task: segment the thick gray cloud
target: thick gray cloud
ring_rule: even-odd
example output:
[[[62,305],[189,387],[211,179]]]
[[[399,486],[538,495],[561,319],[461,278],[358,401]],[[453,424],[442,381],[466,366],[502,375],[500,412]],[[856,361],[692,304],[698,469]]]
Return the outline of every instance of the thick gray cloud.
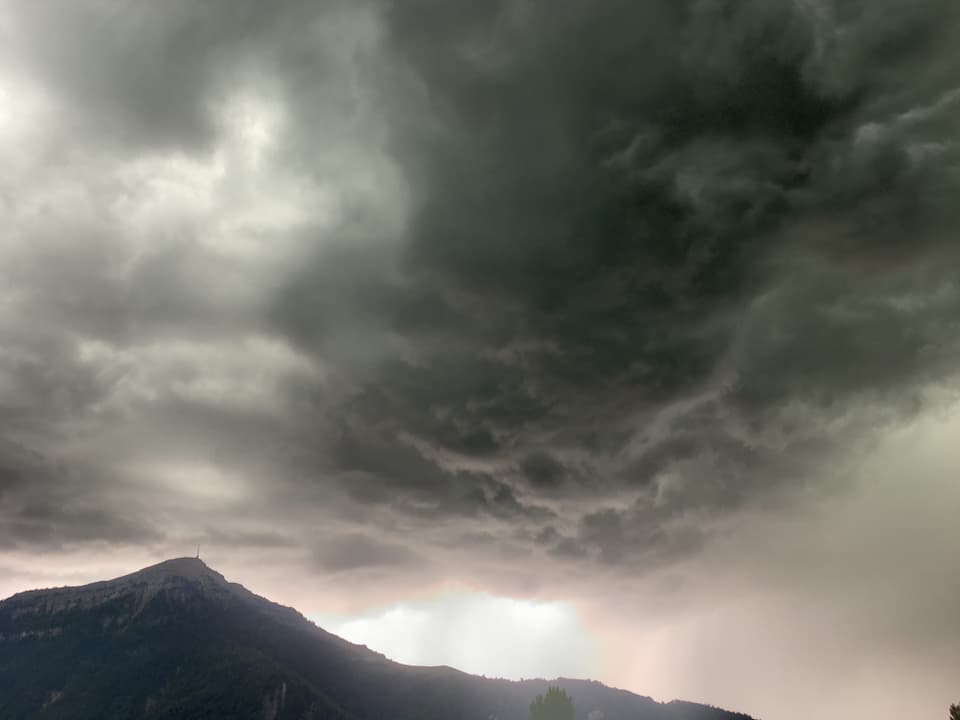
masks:
[[[404,566],[418,563],[416,554],[404,546],[381,543],[364,535],[353,534],[326,541],[318,551],[316,560],[319,566],[325,571],[356,570],[354,569],[387,566]]]
[[[960,318],[954,200],[958,187],[956,9],[943,1],[547,0],[355,2],[3,2],[0,6],[0,216],[7,231],[0,248],[0,549],[23,562],[42,553],[177,554],[199,542],[251,567],[264,558],[372,599],[454,576],[500,592],[571,592],[571,576],[592,588],[623,576],[683,594],[686,568],[718,552],[742,518],[796,518],[826,500],[869,495],[852,471],[890,431],[953,404]]]
[[[442,475],[420,463],[445,469],[481,466],[532,503],[583,491],[573,531],[584,557],[614,557],[656,562],[656,546],[698,548],[696,527],[678,545],[663,528],[691,513],[731,511],[806,482],[877,423],[895,422],[921,409],[923,389],[952,379],[956,341],[949,194],[955,183],[943,123],[953,114],[949,76],[921,60],[953,17],[947,5],[743,3],[502,3],[467,9],[450,3],[415,2],[392,5],[385,17],[385,47],[401,60],[381,75],[392,120],[387,140],[410,186],[411,210],[393,276],[364,248],[322,257],[281,295],[276,317],[296,344],[320,353],[341,340],[342,324],[372,322],[392,343],[378,346],[387,357],[351,377],[359,389],[346,399],[345,442],[364,446],[375,433],[385,445],[363,449],[368,471],[394,485],[399,497],[429,489],[438,499],[459,483],[482,486],[480,475]],[[924,98],[903,88],[918,70],[926,70]],[[592,531],[599,516],[609,521],[603,534]]]

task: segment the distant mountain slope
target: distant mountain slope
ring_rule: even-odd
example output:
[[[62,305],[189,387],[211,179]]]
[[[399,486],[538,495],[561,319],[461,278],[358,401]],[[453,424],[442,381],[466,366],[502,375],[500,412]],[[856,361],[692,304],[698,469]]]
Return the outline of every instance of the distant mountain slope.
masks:
[[[80,720],[242,718],[262,720],[303,720],[329,718],[348,720],[524,720],[530,701],[548,686],[544,680],[517,682],[479,678],[445,667],[409,667],[388,660],[382,655],[325,632],[292,609],[272,603],[223,578],[198,559],[174,559],[121,578],[79,587],[24,592],[0,602],[0,720],[47,719]],[[662,703],[590,681],[556,680],[574,698],[578,719],[600,710],[605,720],[750,720],[748,716],[689,703]]]

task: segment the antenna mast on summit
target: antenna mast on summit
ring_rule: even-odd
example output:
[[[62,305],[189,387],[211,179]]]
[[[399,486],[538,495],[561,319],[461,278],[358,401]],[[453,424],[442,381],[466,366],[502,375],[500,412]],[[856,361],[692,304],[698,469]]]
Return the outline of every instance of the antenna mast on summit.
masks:
[[[198,543],[195,559],[199,559],[200,557],[200,546]]]

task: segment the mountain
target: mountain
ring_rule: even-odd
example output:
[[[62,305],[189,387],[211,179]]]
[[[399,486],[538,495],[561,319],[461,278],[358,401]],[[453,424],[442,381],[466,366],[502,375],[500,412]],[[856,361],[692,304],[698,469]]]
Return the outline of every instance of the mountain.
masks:
[[[224,719],[289,720],[327,719],[358,720],[525,720],[530,701],[548,686],[547,680],[512,681],[478,678],[447,667],[408,667],[322,630],[294,610],[271,602],[230,581],[194,557],[170,560],[123,577],[80,587],[28,591],[0,601],[0,720]],[[562,679],[550,683],[562,686],[573,698],[579,720],[751,720],[748,716],[688,702],[661,703],[591,681]]]

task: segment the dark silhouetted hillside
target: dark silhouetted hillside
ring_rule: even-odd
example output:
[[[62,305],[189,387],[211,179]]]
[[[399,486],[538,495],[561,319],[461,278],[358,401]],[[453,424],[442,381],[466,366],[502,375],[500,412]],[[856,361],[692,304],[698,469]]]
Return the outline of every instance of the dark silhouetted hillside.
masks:
[[[196,558],[171,560],[115,580],[78,587],[25,592],[0,602],[0,720],[92,720],[232,718],[266,720],[306,720],[319,718],[414,720],[525,720],[531,700],[548,687],[544,679],[518,682],[480,678],[445,667],[411,667],[392,662],[380,654],[327,633],[290,608],[274,604],[225,579]],[[553,682],[573,697],[578,720],[600,710],[605,720],[750,720],[748,716],[690,703],[676,702],[664,704],[592,681],[561,679]]]

